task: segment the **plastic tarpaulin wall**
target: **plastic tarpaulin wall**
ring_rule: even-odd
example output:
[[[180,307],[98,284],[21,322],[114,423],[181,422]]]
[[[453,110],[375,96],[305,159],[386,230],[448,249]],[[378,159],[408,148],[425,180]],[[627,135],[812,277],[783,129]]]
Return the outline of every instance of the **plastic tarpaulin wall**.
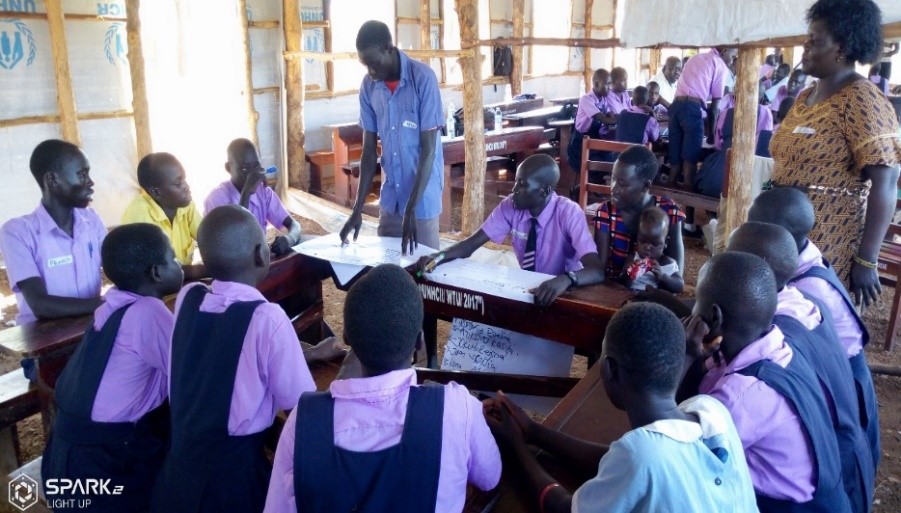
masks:
[[[805,13],[814,0],[683,0],[679,2],[662,2],[658,0],[619,0],[616,24],[620,40],[625,47],[640,47],[666,43],[672,46],[709,46],[757,41],[769,38],[806,35]],[[884,23],[901,21],[901,0],[875,0],[881,9]]]

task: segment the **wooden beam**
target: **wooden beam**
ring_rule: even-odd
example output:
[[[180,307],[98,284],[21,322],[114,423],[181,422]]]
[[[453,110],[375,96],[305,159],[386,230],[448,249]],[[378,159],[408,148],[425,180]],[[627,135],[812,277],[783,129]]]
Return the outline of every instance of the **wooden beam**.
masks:
[[[323,15],[326,25],[323,29],[324,43],[324,52],[332,52],[333,48],[331,22],[331,0],[323,0]],[[331,91],[334,89],[334,65],[333,61],[327,61],[325,64],[326,85],[326,90]],[[306,26],[310,26],[309,21]]]
[[[32,124],[49,123],[60,123],[60,115],[43,115],[41,116],[31,116],[6,119],[0,119],[0,128],[5,128]],[[76,118],[80,121],[87,120],[112,119],[133,116],[133,111],[125,109],[117,111],[85,113],[78,113]]]
[[[304,145],[305,141],[304,108],[304,97],[305,93],[303,67],[303,59],[286,59],[285,73],[287,141],[287,161],[288,183],[293,187],[304,190],[308,190],[309,178],[306,168]],[[286,47],[286,53],[301,52],[303,22],[300,15],[299,4],[298,0],[283,0],[283,28]]]
[[[591,52],[590,48],[584,48],[583,53],[583,71],[584,91],[588,91],[592,90],[592,83],[593,69],[592,65]],[[592,39],[592,32],[591,25],[593,6],[593,0],[585,0],[584,20],[586,28],[582,36],[587,39]]]
[[[334,53],[307,51],[284,51],[284,58],[287,60],[298,60],[306,58],[311,58],[323,61],[348,60],[357,60],[359,57],[357,52],[338,52]],[[464,49],[462,50],[403,50],[407,55],[415,59],[426,58],[462,58],[467,57],[476,53],[473,49]]]
[[[238,6],[241,19],[241,34],[244,57],[245,68],[244,87],[248,127],[250,131],[252,141],[259,149],[259,138],[257,132],[257,127],[259,115],[255,108],[253,91],[252,68],[252,58],[250,48],[250,22],[247,16],[247,0],[238,0]]]
[[[266,20],[264,21],[248,21],[248,28],[268,29],[279,28],[281,23],[277,20]],[[246,3],[246,0],[243,0],[243,3]],[[244,16],[246,19],[246,14]]]
[[[420,50],[431,50],[431,21],[430,0],[420,0],[420,14],[419,18],[420,30]],[[423,58],[422,61],[427,64],[430,64],[430,58]]]
[[[277,96],[281,94],[281,90],[280,86],[276,85],[277,86],[273,86],[258,88],[253,88],[253,95],[260,94],[274,94]]]
[[[128,59],[131,78],[132,96],[132,109],[134,113],[134,122],[135,126],[137,155],[139,159],[152,152],[152,137],[150,127],[150,118],[145,76],[145,65],[142,47],[140,9],[140,0],[125,2],[127,16],[126,27],[128,46]]]
[[[897,39],[901,38],[901,22],[895,22],[883,26],[883,39]]]
[[[420,15],[420,17],[397,17],[396,20],[397,24],[408,24],[419,25],[423,19]],[[440,24],[443,22],[437,18],[430,18],[430,24]]]
[[[330,20],[327,18],[323,20],[309,20],[304,22],[304,29],[314,29],[318,28],[327,29],[331,30]],[[325,12],[325,2],[329,0],[323,0],[323,9]]]
[[[524,71],[523,60],[524,52],[522,46],[512,46],[512,70],[510,78],[511,93],[514,97],[522,93]],[[513,27],[512,25],[513,38],[522,39],[524,34],[525,0],[513,0],[512,13]]]
[[[75,99],[72,84],[65,30],[65,21],[61,4],[61,0],[45,0],[51,43],[51,49],[57,88],[57,105],[60,117],[60,127],[63,139],[80,146],[80,139],[77,120]]]
[[[63,15],[65,20],[72,21],[87,21],[110,22],[125,22],[127,17],[119,16],[108,16],[88,14],[77,14],[71,13]],[[47,15],[43,13],[37,13],[9,11],[0,11],[0,18],[6,18],[29,19],[47,21]]]
[[[463,107],[466,114],[464,118],[465,158],[464,195],[462,209],[462,232],[467,235],[474,233],[484,220],[484,185],[486,165],[486,153],[484,141],[484,127],[481,70],[481,54],[475,53],[460,60],[463,76]],[[461,42],[463,46],[475,43],[479,36],[479,0],[454,0],[459,20]],[[450,183],[445,183],[445,187],[450,187]]]
[[[729,234],[746,221],[748,210],[752,201],[751,192],[751,185],[754,177],[753,168],[756,143],[756,134],[759,88],[758,72],[763,60],[763,50],[756,48],[740,48],[738,52],[733,139],[733,147],[726,208],[726,225],[723,233]]]
[[[538,38],[532,37],[514,38],[499,38],[473,41],[473,43],[466,45],[461,45],[465,48],[476,46],[485,46],[506,45],[514,47],[518,45],[521,46],[532,46],[536,45],[549,46],[559,46],[593,48],[615,48],[620,46],[620,40],[615,38],[605,39],[575,38]]]

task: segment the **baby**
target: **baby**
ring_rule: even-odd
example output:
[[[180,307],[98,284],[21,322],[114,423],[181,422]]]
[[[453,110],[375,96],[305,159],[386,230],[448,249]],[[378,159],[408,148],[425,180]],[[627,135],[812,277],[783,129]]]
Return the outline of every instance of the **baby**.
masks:
[[[624,269],[622,278],[625,284],[633,290],[644,291],[649,287],[670,290],[681,290],[683,279],[679,272],[679,267],[677,262],[664,254],[669,225],[669,218],[663,210],[656,206],[651,206],[642,211],[639,220],[639,228],[637,238],[636,251],[631,262]]]

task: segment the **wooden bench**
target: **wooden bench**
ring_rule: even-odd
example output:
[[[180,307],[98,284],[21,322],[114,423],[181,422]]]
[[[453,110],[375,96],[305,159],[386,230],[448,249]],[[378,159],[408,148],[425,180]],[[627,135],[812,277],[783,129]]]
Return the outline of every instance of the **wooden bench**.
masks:
[[[334,151],[327,149],[306,152],[305,159],[310,165],[310,192],[321,197],[324,192],[326,180],[324,173],[324,168],[334,164]],[[332,184],[335,178],[332,176]]]
[[[589,176],[591,172],[612,173],[613,161],[595,161],[589,159],[591,151],[603,151],[621,153],[637,144],[620,142],[584,137],[582,141],[582,162],[579,177],[579,204],[582,211],[586,211],[589,192],[610,196],[611,188],[608,184],[593,183],[589,182]]]
[[[898,285],[901,281],[901,244],[894,241],[896,235],[901,236],[901,225],[893,222],[888,228],[885,239],[881,246],[877,263],[880,274],[880,282],[884,285],[894,288],[894,291],[887,329],[884,341],[884,349],[888,352],[891,348],[899,327],[899,314],[901,314],[901,290]],[[895,212],[901,210],[901,199],[897,199]],[[898,185],[901,187],[901,180]]]
[[[0,472],[7,474],[13,471],[22,464],[22,457],[18,437],[16,423],[41,412],[40,402],[36,387],[25,377],[22,369],[18,368],[0,376]]]

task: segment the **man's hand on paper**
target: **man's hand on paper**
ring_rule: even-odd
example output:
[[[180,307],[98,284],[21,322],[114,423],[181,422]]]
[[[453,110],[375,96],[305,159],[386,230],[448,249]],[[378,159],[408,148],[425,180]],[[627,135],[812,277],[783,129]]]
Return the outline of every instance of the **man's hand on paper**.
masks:
[[[543,308],[549,305],[560,295],[567,290],[572,282],[567,275],[562,275],[543,282],[538,288],[529,291],[533,293],[535,304]]]

